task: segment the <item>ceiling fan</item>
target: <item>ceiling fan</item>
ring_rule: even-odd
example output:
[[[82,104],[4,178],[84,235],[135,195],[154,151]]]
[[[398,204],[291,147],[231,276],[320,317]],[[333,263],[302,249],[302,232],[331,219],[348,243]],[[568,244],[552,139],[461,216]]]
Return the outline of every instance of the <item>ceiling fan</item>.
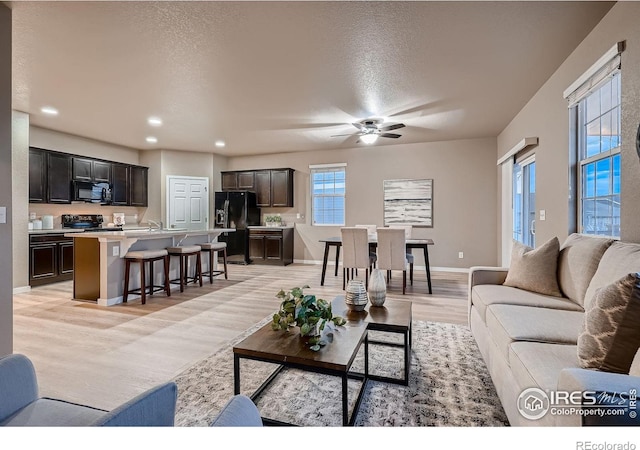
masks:
[[[375,142],[378,137],[392,138],[396,139],[402,136],[399,134],[387,132],[405,127],[405,124],[400,123],[384,126],[379,126],[383,123],[383,119],[366,119],[359,122],[356,122],[351,125],[355,126],[359,131],[359,132],[352,134],[333,135],[332,137],[347,136],[361,136],[356,143],[362,142],[366,144],[371,144]]]

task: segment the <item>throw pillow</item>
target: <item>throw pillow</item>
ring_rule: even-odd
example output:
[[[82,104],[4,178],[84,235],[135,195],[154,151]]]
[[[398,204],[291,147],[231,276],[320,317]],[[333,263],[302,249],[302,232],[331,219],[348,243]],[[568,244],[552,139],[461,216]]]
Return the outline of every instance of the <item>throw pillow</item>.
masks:
[[[562,297],[557,280],[557,264],[559,252],[559,240],[555,237],[538,248],[534,249],[514,240],[510,266],[505,280],[504,285],[518,288],[533,292],[551,296]]]
[[[640,273],[631,273],[611,284],[597,290],[585,313],[585,317],[581,333],[578,338],[577,348],[580,365],[585,368],[628,374],[635,355],[640,345],[640,277]]]

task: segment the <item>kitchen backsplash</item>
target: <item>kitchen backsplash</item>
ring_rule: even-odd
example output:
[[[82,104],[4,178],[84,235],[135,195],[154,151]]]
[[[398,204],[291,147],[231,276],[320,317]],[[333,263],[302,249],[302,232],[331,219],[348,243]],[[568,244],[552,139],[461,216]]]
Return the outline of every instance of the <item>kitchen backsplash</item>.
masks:
[[[113,221],[113,213],[125,213],[125,225],[137,225],[141,220],[147,208],[142,207],[120,206],[102,206],[82,203],[62,204],[43,204],[29,203],[29,213],[35,213],[37,219],[42,219],[42,215],[52,215],[54,229],[61,228],[61,216],[64,214],[102,214],[104,218],[104,223],[107,224]]]

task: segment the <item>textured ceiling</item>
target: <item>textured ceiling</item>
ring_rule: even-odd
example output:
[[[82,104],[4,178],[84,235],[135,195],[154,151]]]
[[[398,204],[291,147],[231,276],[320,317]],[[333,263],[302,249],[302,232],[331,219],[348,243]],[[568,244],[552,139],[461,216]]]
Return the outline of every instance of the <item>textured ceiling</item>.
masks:
[[[406,124],[399,139],[378,139],[377,145],[496,136],[500,132],[611,7],[611,2],[479,2],[397,2],[187,2],[7,2],[13,11],[13,108],[31,114],[31,124],[138,149],[162,148],[238,155],[354,147],[358,137],[332,135],[358,132],[351,123],[372,116]],[[39,109],[50,104],[60,111],[57,117],[45,117]],[[154,129],[145,122],[150,115],[162,118],[164,126]],[[146,144],[145,136],[157,136],[158,144]],[[227,142],[224,150],[213,146],[218,138]]]

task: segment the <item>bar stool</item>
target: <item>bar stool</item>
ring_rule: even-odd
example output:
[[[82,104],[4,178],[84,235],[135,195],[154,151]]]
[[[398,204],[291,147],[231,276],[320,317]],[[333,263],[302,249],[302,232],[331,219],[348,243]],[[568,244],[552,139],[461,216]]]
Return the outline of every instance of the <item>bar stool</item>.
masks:
[[[142,304],[146,303],[147,289],[150,296],[155,292],[164,290],[167,296],[170,296],[169,273],[169,258],[167,250],[162,249],[158,250],[152,250],[132,251],[125,253],[125,275],[124,284],[123,303],[127,303],[129,293],[140,294]],[[132,263],[140,263],[140,288],[129,290],[130,267]],[[163,260],[164,280],[164,285],[154,285],[154,277],[153,262]],[[146,284],[146,272],[145,268],[147,261],[149,264],[149,285]]]
[[[213,282],[213,278],[224,273],[225,279],[228,279],[227,266],[227,242],[211,242],[207,243],[199,244],[201,251],[209,254],[209,268],[208,273],[203,274],[209,277],[211,285]],[[219,270],[213,270],[214,262],[214,254],[217,252],[222,252],[223,257],[224,269],[223,271]]]
[[[174,256],[178,256],[180,261],[179,268],[179,278],[177,279],[170,280],[171,283],[180,285],[180,292],[184,292],[184,286],[191,282],[195,283],[199,280],[199,284],[202,288],[202,270],[201,261],[200,246],[196,245],[192,245],[188,246],[184,246],[168,247],[167,250],[169,257]],[[188,269],[189,256],[196,256],[196,264],[194,276],[190,277]]]

